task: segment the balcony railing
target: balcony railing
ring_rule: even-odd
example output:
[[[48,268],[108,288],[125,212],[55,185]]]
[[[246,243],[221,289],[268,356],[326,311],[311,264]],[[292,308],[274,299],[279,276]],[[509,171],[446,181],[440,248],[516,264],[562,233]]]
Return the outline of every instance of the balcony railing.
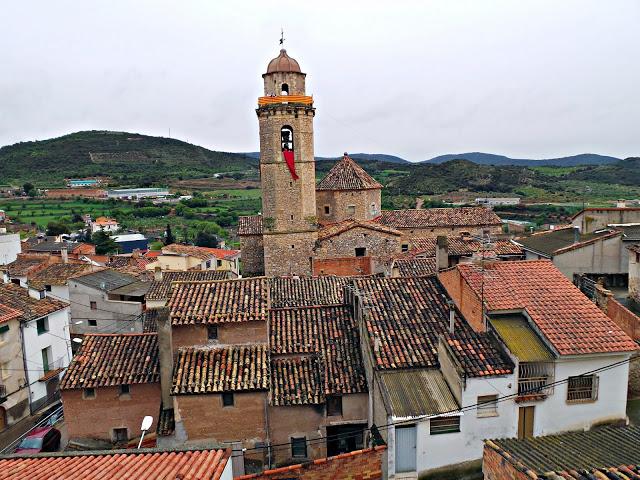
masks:
[[[42,372],[40,380],[47,379],[52,377],[54,372],[60,371],[64,366],[65,357],[61,357],[51,362],[43,365]]]
[[[281,95],[279,96],[274,96],[258,97],[258,105],[261,106],[279,104],[285,103],[286,104],[294,104],[313,105],[313,96],[293,95]]]
[[[553,393],[554,371],[554,363],[550,362],[542,363],[520,363],[519,367],[518,384],[518,398],[544,398]]]

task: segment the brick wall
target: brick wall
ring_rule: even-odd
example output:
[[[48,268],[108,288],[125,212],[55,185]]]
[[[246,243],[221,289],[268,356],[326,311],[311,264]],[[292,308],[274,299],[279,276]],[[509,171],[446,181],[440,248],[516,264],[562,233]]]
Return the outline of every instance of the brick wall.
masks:
[[[302,479],[309,480],[331,480],[335,479],[352,480],[373,480],[382,479],[382,456],[387,446],[378,447],[356,451],[332,457],[320,459],[307,463],[266,471],[260,474],[246,475],[238,478],[237,480],[247,480],[251,479],[264,480]]]
[[[457,268],[454,268],[438,273],[438,278],[453,300],[458,308],[475,331],[485,331],[484,323],[482,317],[482,308],[480,299],[466,282],[460,274]]]
[[[612,292],[597,284],[595,294],[595,301],[602,311],[630,336],[633,340],[640,340],[640,317],[636,315],[615,299]]]
[[[174,325],[172,328],[172,344],[174,351],[178,348],[183,346],[204,345],[208,344],[207,333],[207,329],[206,325],[190,325],[178,326]]]
[[[482,468],[485,480],[531,480],[538,477],[531,477],[517,469],[498,452],[493,448],[485,444],[484,448]]]
[[[291,437],[304,437],[308,440],[315,440],[326,434],[321,428],[325,418],[324,404],[319,405],[277,406],[269,406],[269,422],[271,433],[271,442],[275,445],[291,442]],[[285,446],[272,449],[276,466],[292,462],[290,446]],[[307,452],[308,458],[320,458],[326,456],[326,442],[322,441],[307,444]]]
[[[353,257],[322,259],[314,259],[313,264],[313,275],[331,275],[342,276],[365,275],[370,275],[372,272],[371,257]]]
[[[161,395],[159,382],[151,384],[131,384],[129,395],[119,395],[119,387],[101,387],[95,389],[96,395],[94,399],[83,399],[83,389],[64,390],[61,392],[65,415],[65,420],[70,438],[93,438],[111,441],[113,428],[128,428],[130,438],[135,438],[139,436],[142,419],[147,415],[154,417],[153,431],[156,427],[155,420],[160,409]]]

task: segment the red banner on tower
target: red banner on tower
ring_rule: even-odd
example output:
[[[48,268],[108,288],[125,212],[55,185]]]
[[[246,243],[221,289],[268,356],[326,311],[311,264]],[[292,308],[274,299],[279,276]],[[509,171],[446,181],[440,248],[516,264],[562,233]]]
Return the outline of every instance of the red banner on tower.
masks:
[[[294,152],[295,151],[290,150],[286,150],[282,152],[283,154],[284,159],[287,165],[293,180],[298,180],[298,176],[295,169]]]

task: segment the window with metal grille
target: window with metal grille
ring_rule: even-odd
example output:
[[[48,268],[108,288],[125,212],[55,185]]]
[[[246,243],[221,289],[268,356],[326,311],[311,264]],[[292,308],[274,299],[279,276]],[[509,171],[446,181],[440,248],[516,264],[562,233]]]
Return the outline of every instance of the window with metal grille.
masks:
[[[430,434],[433,435],[440,434],[453,433],[460,432],[460,416],[451,416],[449,417],[439,417],[430,419]]]
[[[128,429],[126,428],[114,428],[113,431],[113,440],[117,443],[127,442],[129,440],[128,435]]]
[[[306,437],[291,437],[291,451],[292,457],[297,458],[307,458],[307,448]]]
[[[486,395],[484,396],[477,396],[477,417],[482,417],[497,416],[497,405],[498,395]]]
[[[598,377],[595,375],[585,375],[583,376],[578,376],[568,377],[567,402],[573,403],[574,402],[588,402],[597,400],[598,388]]]

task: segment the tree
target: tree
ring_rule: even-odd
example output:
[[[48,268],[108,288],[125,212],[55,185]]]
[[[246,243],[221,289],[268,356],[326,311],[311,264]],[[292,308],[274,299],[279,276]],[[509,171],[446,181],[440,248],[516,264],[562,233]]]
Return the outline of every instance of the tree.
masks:
[[[47,225],[46,235],[53,236],[64,234],[69,234],[70,232],[69,227],[65,224],[60,222],[56,222],[50,221]]]
[[[171,228],[169,224],[167,224],[165,232],[165,245],[169,245],[175,243],[175,237],[172,232]]]
[[[219,244],[218,238],[213,234],[202,231],[199,231],[195,239],[195,245],[201,247],[217,248]]]
[[[96,248],[96,254],[103,255],[113,253],[117,253],[119,248],[115,241],[110,237],[103,231],[98,231],[92,235],[91,240]]]
[[[30,192],[34,191],[35,189],[33,184],[29,182],[28,182],[23,185],[23,187],[24,193],[27,195],[32,196]]]

